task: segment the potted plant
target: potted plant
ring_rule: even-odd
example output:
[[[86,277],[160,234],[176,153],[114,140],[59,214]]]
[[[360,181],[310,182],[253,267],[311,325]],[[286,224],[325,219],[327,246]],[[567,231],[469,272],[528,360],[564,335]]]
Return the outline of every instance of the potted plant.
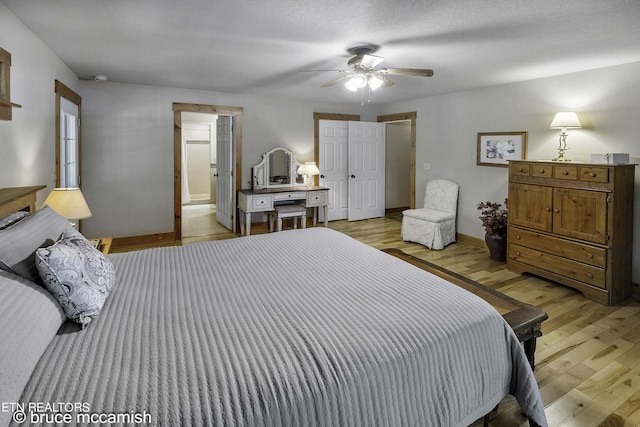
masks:
[[[489,249],[491,259],[497,261],[505,261],[506,259],[508,212],[507,199],[504,200],[504,210],[502,204],[489,202],[490,201],[478,203],[477,209],[481,211],[480,219],[485,230],[485,241]]]

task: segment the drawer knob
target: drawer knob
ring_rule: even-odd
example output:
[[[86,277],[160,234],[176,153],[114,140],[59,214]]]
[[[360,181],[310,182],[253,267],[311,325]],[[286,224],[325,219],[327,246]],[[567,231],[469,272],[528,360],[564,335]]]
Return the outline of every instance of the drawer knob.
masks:
[[[516,235],[516,239],[519,239],[517,240],[521,239],[521,236],[520,235]]]
[[[520,251],[516,251],[516,255],[519,256],[521,256],[521,252]]]
[[[590,174],[591,177],[595,177],[598,175],[596,173],[592,172]]]
[[[524,168],[519,168],[519,172],[524,172]]]
[[[546,212],[550,212],[552,210],[548,207],[546,208],[545,209]]]
[[[592,278],[594,277],[592,273],[587,273],[587,275],[586,273],[587,277]]]
[[[540,169],[539,172],[540,174],[544,174],[545,172],[545,170],[544,169]]]
[[[557,209],[554,209],[554,211],[556,214],[560,212],[559,209],[555,208]]]
[[[588,253],[585,255],[589,258],[593,258],[594,257],[593,254],[589,253]]]
[[[570,173],[567,171],[562,171],[562,174],[566,176],[567,175]]]

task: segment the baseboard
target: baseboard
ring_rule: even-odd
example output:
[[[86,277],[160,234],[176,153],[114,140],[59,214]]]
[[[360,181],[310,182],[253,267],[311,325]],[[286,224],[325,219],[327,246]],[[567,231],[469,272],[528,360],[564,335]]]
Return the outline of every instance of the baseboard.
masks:
[[[456,237],[458,241],[469,243],[485,249],[488,249],[484,239],[481,239],[467,235],[459,233],[457,233]]]
[[[408,205],[407,207],[401,207],[391,208],[385,209],[385,214],[396,213],[401,212],[405,210],[409,209]]]
[[[161,233],[145,235],[115,238],[114,237],[111,252],[124,252],[149,247],[171,245],[177,245],[181,242],[177,240],[174,232],[168,232],[166,233]]]

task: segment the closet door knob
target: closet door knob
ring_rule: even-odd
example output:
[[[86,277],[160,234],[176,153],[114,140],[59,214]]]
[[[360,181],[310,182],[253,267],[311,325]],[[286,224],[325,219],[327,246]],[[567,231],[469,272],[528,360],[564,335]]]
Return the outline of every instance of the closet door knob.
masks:
[[[352,175],[349,176],[352,178],[356,178],[356,176],[352,174]]]
[[[320,178],[324,179],[326,177],[324,175],[320,175]]]

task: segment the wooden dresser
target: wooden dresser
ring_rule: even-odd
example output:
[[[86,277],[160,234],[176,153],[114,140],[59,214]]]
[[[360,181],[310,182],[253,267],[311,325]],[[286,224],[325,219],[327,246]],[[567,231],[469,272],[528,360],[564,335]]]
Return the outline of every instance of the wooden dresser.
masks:
[[[508,232],[507,266],[510,270],[521,273],[527,272],[553,280],[581,291],[586,297],[601,303],[611,305],[629,298],[632,292],[632,256],[634,177],[635,164],[612,164],[562,163],[547,161],[511,161],[509,165]]]

